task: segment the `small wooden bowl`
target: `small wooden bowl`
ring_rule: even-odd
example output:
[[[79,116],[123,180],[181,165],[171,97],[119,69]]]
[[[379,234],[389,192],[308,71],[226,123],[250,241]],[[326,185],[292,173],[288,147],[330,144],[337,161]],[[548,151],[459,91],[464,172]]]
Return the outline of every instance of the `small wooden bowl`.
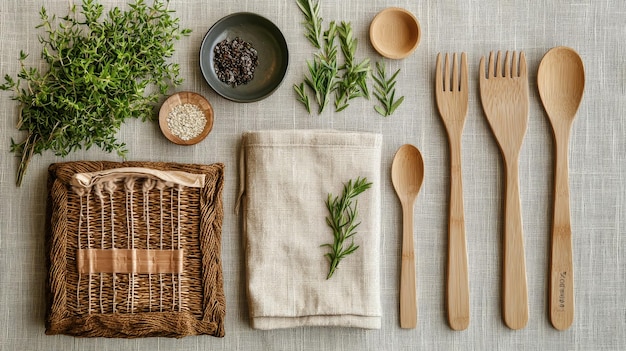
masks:
[[[401,59],[410,55],[418,47],[421,37],[421,31],[419,22],[413,14],[407,10],[400,8],[392,7],[383,10],[375,16],[371,23],[369,33],[371,42],[375,50],[383,56],[392,59]]]
[[[212,129],[214,117],[213,109],[210,103],[202,96],[196,93],[190,92],[178,92],[167,98],[160,108],[159,115],[159,125],[162,132],[167,139],[176,144],[181,145],[193,145],[198,143],[206,137]],[[193,104],[200,108],[203,112],[207,121],[203,130],[200,134],[193,138],[188,140],[184,140],[171,132],[167,123],[168,116],[174,107],[183,104]]]

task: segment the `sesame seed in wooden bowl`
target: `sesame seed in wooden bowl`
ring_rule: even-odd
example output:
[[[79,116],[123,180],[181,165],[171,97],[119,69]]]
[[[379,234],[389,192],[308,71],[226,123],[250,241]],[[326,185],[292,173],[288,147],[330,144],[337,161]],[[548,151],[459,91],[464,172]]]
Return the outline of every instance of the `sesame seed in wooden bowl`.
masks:
[[[179,145],[193,145],[198,143],[204,139],[212,129],[214,116],[212,107],[206,98],[196,93],[190,92],[179,92],[170,96],[162,105],[159,112],[159,122],[160,128],[165,137],[172,142]]]

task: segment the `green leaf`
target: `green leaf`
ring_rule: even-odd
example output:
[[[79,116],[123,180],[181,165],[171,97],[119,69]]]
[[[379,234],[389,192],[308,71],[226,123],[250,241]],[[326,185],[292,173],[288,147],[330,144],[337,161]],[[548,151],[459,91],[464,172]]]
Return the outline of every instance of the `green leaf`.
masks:
[[[394,103],[393,104],[391,107],[390,112],[390,114],[394,112],[400,105],[404,100],[404,96],[403,96]]]
[[[340,112],[347,108],[349,105],[350,104],[345,104],[341,106],[340,105],[337,109],[336,107],[336,112]]]
[[[388,116],[387,115],[387,114],[386,110],[382,107],[377,105],[378,106],[374,106],[374,108],[378,113],[384,117]]]

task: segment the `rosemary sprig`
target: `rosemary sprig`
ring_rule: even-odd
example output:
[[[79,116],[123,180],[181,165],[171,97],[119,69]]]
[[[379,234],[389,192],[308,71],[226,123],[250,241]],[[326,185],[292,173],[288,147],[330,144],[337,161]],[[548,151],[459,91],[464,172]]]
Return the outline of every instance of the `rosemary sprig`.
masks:
[[[311,0],[297,0],[297,4],[301,11],[305,17],[305,22],[303,22],[306,30],[305,36],[311,43],[314,47],[320,49],[322,46],[321,36],[322,32],[321,22],[322,24],[323,19],[320,15],[319,5],[319,1],[315,2],[315,3]]]
[[[387,79],[386,67],[384,62],[376,62],[376,76],[372,75],[373,78],[376,84],[374,94],[382,106],[375,106],[374,109],[382,116],[386,117],[394,113],[394,112],[404,100],[404,96],[403,96],[396,100],[395,97],[395,88],[396,82],[395,80],[401,70],[399,68],[391,77]]]
[[[348,101],[357,97],[364,97],[369,99],[369,91],[367,85],[367,80],[370,70],[370,62],[368,58],[356,63],[355,56],[358,41],[354,38],[350,22],[342,22],[338,27],[334,21],[329,23],[329,29],[320,35],[322,29],[321,25],[322,21],[319,9],[319,1],[307,0],[296,0],[298,6],[305,18],[304,27],[306,31],[305,36],[315,48],[321,49],[315,55],[312,62],[307,61],[308,73],[305,77],[303,84],[293,84],[298,99],[306,108],[307,112],[311,113],[311,109],[308,90],[312,91],[318,106],[318,115],[323,112],[331,95],[335,93],[335,112],[340,112],[349,106]],[[341,50],[345,61],[343,65],[339,66],[337,56],[338,48],[335,42],[335,37],[339,38]]]
[[[298,95],[298,101],[302,103],[305,107],[308,113],[311,113],[310,101],[305,89],[305,83],[303,82],[298,85],[294,83],[294,89]]]
[[[335,105],[336,112],[340,112],[349,106],[348,101],[358,97],[364,97],[369,99],[369,91],[367,85],[367,79],[370,69],[370,59],[365,59],[359,63],[355,63],[355,55],[358,41],[354,38],[352,30],[351,24],[346,22],[341,22],[337,29],[341,49],[346,62],[340,69],[343,73],[342,77],[339,79],[337,87]]]
[[[7,74],[0,89],[14,91],[13,99],[19,102],[21,107],[17,125],[18,130],[26,132],[24,139],[18,143],[11,139],[11,151],[21,157],[16,180],[17,186],[21,184],[29,162],[33,155],[49,150],[62,157],[82,147],[87,149],[95,145],[109,152],[115,151],[123,158],[127,152],[125,144],[116,140],[116,135],[124,121],[129,118],[139,118],[144,121],[154,119],[154,106],[171,85],[179,85],[182,81],[179,77],[179,66],[165,61],[174,54],[174,41],[190,34],[190,30],[180,28],[178,19],[172,17],[165,1],[157,0],[150,6],[143,0],[135,0],[126,12],[114,7],[104,17],[104,7],[95,0],[83,0],[80,10],[72,6],[67,16],[60,18],[48,15],[45,8],[40,10],[41,26],[46,33],[38,38],[43,45],[41,56],[48,66],[44,69],[26,67],[27,54],[21,52],[19,58],[21,68],[15,80]]]
[[[319,107],[318,113],[322,113],[330,98],[331,94],[336,88],[338,72],[339,68],[337,60],[337,56],[338,48],[335,42],[337,27],[334,21],[329,23],[329,28],[324,33],[324,44],[321,52],[315,54],[313,62],[307,62],[309,70],[309,76],[305,77],[304,82],[315,94],[315,99]]]
[[[331,251],[325,254],[330,263],[329,274],[328,272],[327,279],[331,278],[341,260],[355,251],[360,247],[354,243],[353,236],[357,234],[356,229],[361,223],[356,221],[358,214],[356,197],[371,187],[372,183],[368,183],[366,178],[358,178],[355,180],[350,180],[344,184],[343,193],[341,197],[334,197],[329,193],[326,202],[326,206],[330,214],[326,218],[326,222],[333,232],[334,240],[333,244],[324,244],[323,247],[328,247]],[[351,243],[344,248],[344,242],[351,238]]]

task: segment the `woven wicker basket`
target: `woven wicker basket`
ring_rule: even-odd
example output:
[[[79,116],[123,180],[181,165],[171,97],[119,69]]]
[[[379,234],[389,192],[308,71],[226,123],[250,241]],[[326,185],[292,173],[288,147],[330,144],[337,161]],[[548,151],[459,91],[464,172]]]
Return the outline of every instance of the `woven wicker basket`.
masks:
[[[151,336],[182,337],[189,335],[203,335],[224,336],[225,303],[221,262],[221,245],[223,164],[203,165],[142,162],[70,162],[54,164],[49,167],[47,228],[48,260],[48,307],[45,333],[93,337],[118,337],[127,338]],[[129,167],[168,172],[184,172],[194,175],[204,175],[204,184],[199,187],[186,187],[138,175],[81,190],[72,185],[76,175],[118,169],[129,169]],[[97,264],[109,262],[113,268],[105,269]]]

